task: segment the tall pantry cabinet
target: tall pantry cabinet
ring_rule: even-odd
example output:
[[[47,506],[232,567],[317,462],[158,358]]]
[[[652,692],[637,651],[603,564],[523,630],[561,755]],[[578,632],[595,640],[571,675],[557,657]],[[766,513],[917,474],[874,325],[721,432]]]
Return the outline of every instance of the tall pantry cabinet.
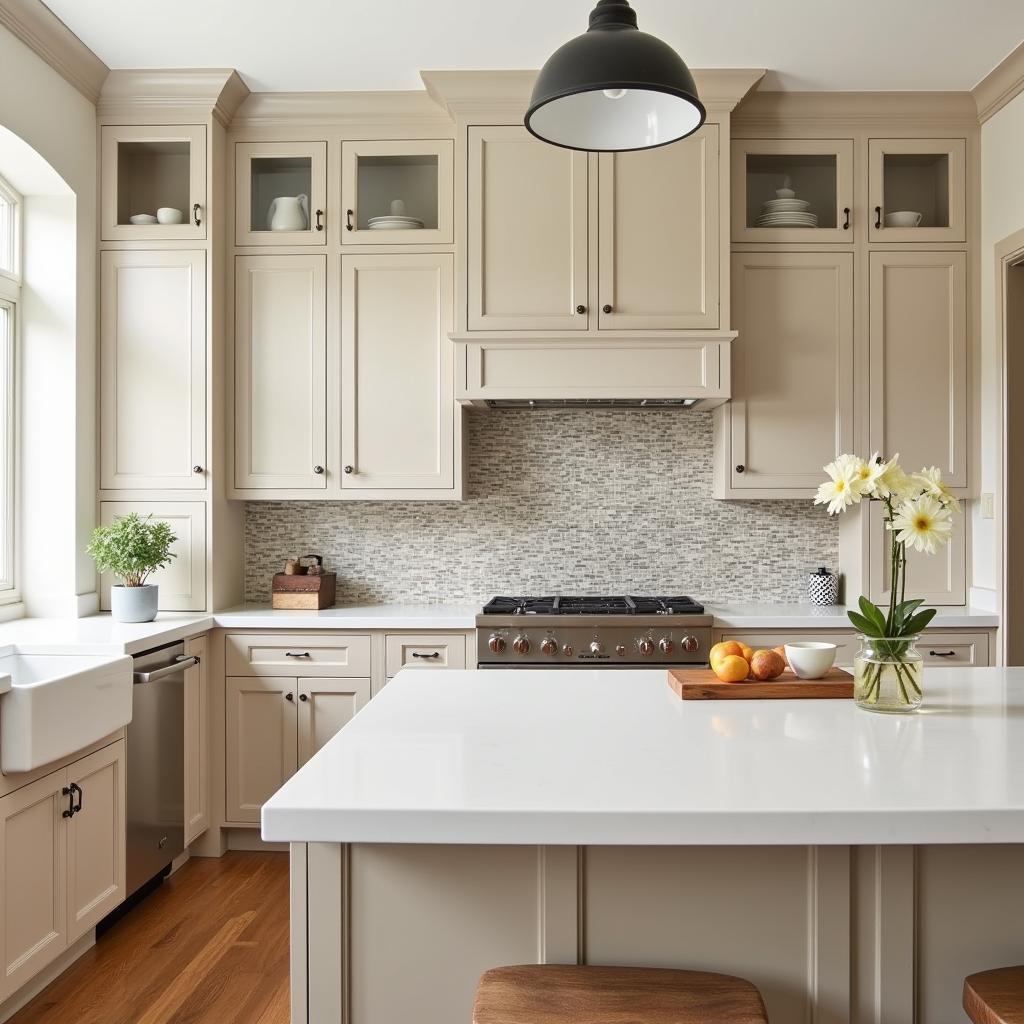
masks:
[[[226,72],[114,72],[107,77],[98,108],[100,145],[99,456],[98,522],[109,523],[130,512],[166,521],[177,535],[172,565],[150,577],[160,588],[160,610],[197,611],[225,606],[241,599],[241,509],[227,502],[225,431],[220,394],[224,392],[225,126],[246,91],[237,74]],[[100,579],[101,608],[109,608],[110,578]]]

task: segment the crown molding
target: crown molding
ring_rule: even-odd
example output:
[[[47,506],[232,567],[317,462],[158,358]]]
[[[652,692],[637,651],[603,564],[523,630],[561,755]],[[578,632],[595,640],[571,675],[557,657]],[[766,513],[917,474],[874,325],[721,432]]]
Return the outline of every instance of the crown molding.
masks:
[[[1021,43],[974,87],[972,94],[976,103],[978,120],[983,123],[1004,107],[1024,90],[1024,43]]]
[[[98,116],[104,120],[159,115],[172,117],[189,116],[206,118],[212,115],[223,124],[229,123],[250,92],[234,69],[144,69],[110,71],[103,86],[98,105]]]
[[[69,83],[94,104],[98,102],[103,84],[109,72],[107,65],[39,0],[0,0],[0,24],[34,52]]]
[[[977,129],[977,111],[971,92],[806,92],[758,91],[747,98],[733,115],[732,124],[734,133],[750,131],[807,130],[819,135],[833,134],[842,130],[875,129],[885,125],[892,130],[912,130],[919,134],[923,128],[936,132]]]
[[[523,120],[538,72],[534,70],[428,70],[420,72],[428,95],[454,118],[466,120],[478,116],[498,116],[516,121]],[[709,113],[729,113],[765,75],[765,69],[692,69],[700,98]]]
[[[248,128],[294,126],[311,126],[380,127],[415,126],[420,130],[431,127],[447,136],[451,135],[452,123],[445,113],[425,91],[283,92],[258,92],[249,94],[235,115],[232,127],[244,126]]]

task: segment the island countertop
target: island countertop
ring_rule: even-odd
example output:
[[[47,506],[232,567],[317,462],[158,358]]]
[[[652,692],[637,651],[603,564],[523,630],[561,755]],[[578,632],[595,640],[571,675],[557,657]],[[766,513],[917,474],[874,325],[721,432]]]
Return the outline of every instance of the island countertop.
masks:
[[[891,716],[867,712],[844,700],[681,701],[668,687],[664,670],[612,671],[507,670],[402,672],[263,807],[263,838],[274,842],[600,845],[1024,843],[1024,668],[927,668],[925,708],[915,715]]]

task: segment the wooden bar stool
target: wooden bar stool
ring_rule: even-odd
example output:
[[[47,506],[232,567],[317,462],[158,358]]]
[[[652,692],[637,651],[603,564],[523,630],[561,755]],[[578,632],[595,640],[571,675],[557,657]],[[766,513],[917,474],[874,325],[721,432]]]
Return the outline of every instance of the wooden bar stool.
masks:
[[[472,1024],[727,1024],[768,1024],[768,1019],[759,990],[747,980],[722,974],[670,969],[589,966],[529,965],[501,967],[484,972],[478,985]]]
[[[1024,1024],[1024,966],[1015,966],[972,974],[965,979],[963,991],[963,1007],[973,1024]]]

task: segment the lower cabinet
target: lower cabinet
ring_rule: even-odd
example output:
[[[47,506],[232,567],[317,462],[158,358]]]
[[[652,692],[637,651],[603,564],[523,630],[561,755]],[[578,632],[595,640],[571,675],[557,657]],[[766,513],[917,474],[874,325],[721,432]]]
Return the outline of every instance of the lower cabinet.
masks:
[[[9,997],[118,905],[125,895],[125,811],[124,740],[120,740],[0,798],[0,963],[0,1002]]]
[[[262,804],[307,760],[353,717],[371,697],[370,678],[230,676],[226,678],[226,798],[225,817],[229,823],[259,823]]]
[[[185,672],[184,690],[185,744],[184,758],[185,770],[184,800],[185,804],[185,842],[187,846],[208,829],[210,821],[209,744],[209,670],[207,637],[203,635],[185,641],[185,655],[199,658],[199,663]]]

